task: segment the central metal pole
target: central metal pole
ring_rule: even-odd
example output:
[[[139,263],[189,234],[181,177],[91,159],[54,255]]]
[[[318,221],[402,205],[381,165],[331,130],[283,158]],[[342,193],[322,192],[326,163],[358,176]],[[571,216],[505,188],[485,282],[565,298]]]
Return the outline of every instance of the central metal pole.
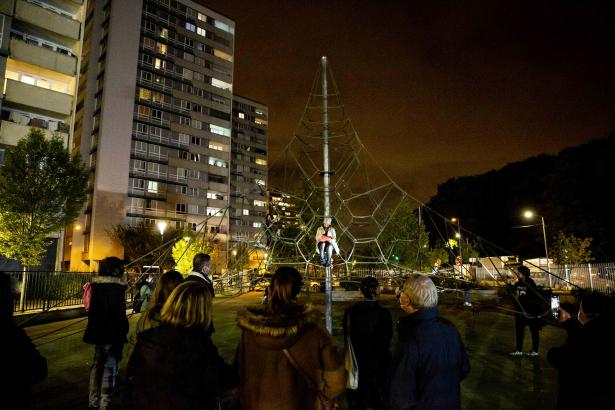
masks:
[[[321,57],[322,69],[322,84],[323,106],[323,179],[324,201],[324,219],[331,218],[330,203],[330,179],[329,156],[329,148],[328,109],[328,93],[327,74],[328,72],[326,56]],[[332,270],[331,263],[328,263],[326,267],[325,286],[326,312],[326,328],[332,335]]]

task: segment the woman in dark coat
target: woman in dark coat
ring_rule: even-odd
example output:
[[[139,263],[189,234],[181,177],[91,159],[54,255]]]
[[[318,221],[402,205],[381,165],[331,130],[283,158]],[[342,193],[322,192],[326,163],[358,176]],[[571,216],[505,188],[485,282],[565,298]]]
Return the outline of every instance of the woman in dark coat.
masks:
[[[123,262],[118,257],[107,257],[100,262],[98,275],[92,280],[92,292],[87,326],[83,338],[83,342],[96,345],[90,373],[89,392],[89,408],[98,409],[108,409],[115,386],[121,360],[123,347],[127,340],[127,335],[129,327],[126,315],[126,306],[125,299],[126,287]]]
[[[232,367],[224,362],[211,340],[209,329],[212,318],[211,302],[212,296],[208,288],[203,284],[193,281],[186,281],[175,288],[162,308],[160,326],[148,329],[138,335],[137,343],[128,364],[128,392],[133,408],[138,410],[173,409],[218,409],[218,399],[223,393],[237,385],[237,376]]]
[[[379,409],[384,408],[380,398],[380,392],[391,357],[389,347],[392,336],[392,318],[389,310],[381,306],[377,301],[380,289],[377,279],[373,277],[367,277],[362,280],[360,288],[365,300],[357,303],[347,309],[344,316],[344,333],[345,337],[349,336],[357,359],[359,371],[359,388],[355,390],[347,390],[349,409],[364,409],[368,408]]]
[[[0,271],[0,386],[0,395],[2,402],[7,404],[10,408],[21,409],[30,409],[31,385],[39,382],[45,379],[47,375],[47,361],[36,349],[30,338],[26,334],[13,320],[13,288],[10,277]]]

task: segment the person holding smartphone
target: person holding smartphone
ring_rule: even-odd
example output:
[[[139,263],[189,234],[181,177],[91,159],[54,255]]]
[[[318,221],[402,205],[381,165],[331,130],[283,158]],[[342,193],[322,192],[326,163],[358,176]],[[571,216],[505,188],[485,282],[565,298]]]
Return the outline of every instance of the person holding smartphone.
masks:
[[[558,322],[568,332],[568,337],[564,345],[550,349],[547,356],[547,360],[558,372],[559,390],[557,404],[557,409],[603,409],[612,408],[615,401],[615,392],[613,388],[615,384],[615,356],[612,352],[612,348],[615,344],[615,322],[613,318],[613,300],[595,291],[581,297],[578,313],[575,317],[567,306],[560,306]]]
[[[528,267],[519,265],[517,274],[518,280],[512,287],[519,311],[515,313],[516,350],[510,353],[511,356],[522,356],[525,326],[529,327],[532,339],[532,350],[525,355],[533,357],[538,356],[539,340],[539,331],[543,327],[544,323],[540,316],[542,313],[542,296],[538,293],[536,284],[530,276],[530,271]]]

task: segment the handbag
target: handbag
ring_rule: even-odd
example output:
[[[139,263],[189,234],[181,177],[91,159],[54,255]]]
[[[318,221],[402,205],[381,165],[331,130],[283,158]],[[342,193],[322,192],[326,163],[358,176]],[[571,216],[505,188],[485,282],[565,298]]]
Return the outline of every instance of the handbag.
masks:
[[[291,354],[288,349],[283,349],[283,352],[292,366],[298,371],[307,383],[310,389],[316,393],[318,398],[322,405],[322,408],[326,410],[338,410],[341,408],[337,400],[327,397],[322,390],[318,388],[307,373],[300,367]]]
[[[353,346],[351,341],[350,334],[350,315],[348,315],[347,320],[347,334],[346,338],[345,361],[345,367],[347,371],[347,381],[346,386],[348,389],[355,390],[359,388],[359,370],[357,361]]]

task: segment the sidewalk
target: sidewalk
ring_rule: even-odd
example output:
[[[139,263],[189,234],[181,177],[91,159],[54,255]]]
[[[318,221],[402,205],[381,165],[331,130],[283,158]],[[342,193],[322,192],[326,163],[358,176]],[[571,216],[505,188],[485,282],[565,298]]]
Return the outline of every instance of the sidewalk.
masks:
[[[565,339],[565,331],[553,326],[546,326],[541,333],[540,358],[512,358],[507,355],[514,348],[514,318],[510,315],[499,311],[463,308],[458,299],[443,296],[439,308],[442,315],[452,321],[458,328],[469,354],[472,368],[469,376],[462,384],[462,404],[464,409],[554,409],[557,392],[557,372],[546,363],[546,353],[550,347],[562,344]],[[82,342],[82,333],[87,322],[86,317],[28,327],[26,331],[32,338],[40,352],[48,359],[49,375],[45,381],[33,387],[33,409],[87,409],[87,396],[89,368],[93,354],[93,347]],[[252,292],[241,296],[214,299],[214,314],[216,329],[213,340],[227,362],[232,362],[240,333],[235,321],[237,311],[246,305],[260,302],[262,292]],[[343,346],[341,327],[344,309],[353,302],[334,302],[334,333],[339,346]],[[120,374],[120,383],[117,394],[114,398],[114,409],[125,409],[122,402],[124,370],[128,359],[124,357]],[[385,294],[382,301],[391,311],[396,322],[401,312],[394,297]],[[304,301],[313,303],[316,307],[324,311],[324,294],[303,295]],[[136,324],[139,315],[130,315],[131,327]],[[526,332],[526,347],[530,342],[529,332]]]

